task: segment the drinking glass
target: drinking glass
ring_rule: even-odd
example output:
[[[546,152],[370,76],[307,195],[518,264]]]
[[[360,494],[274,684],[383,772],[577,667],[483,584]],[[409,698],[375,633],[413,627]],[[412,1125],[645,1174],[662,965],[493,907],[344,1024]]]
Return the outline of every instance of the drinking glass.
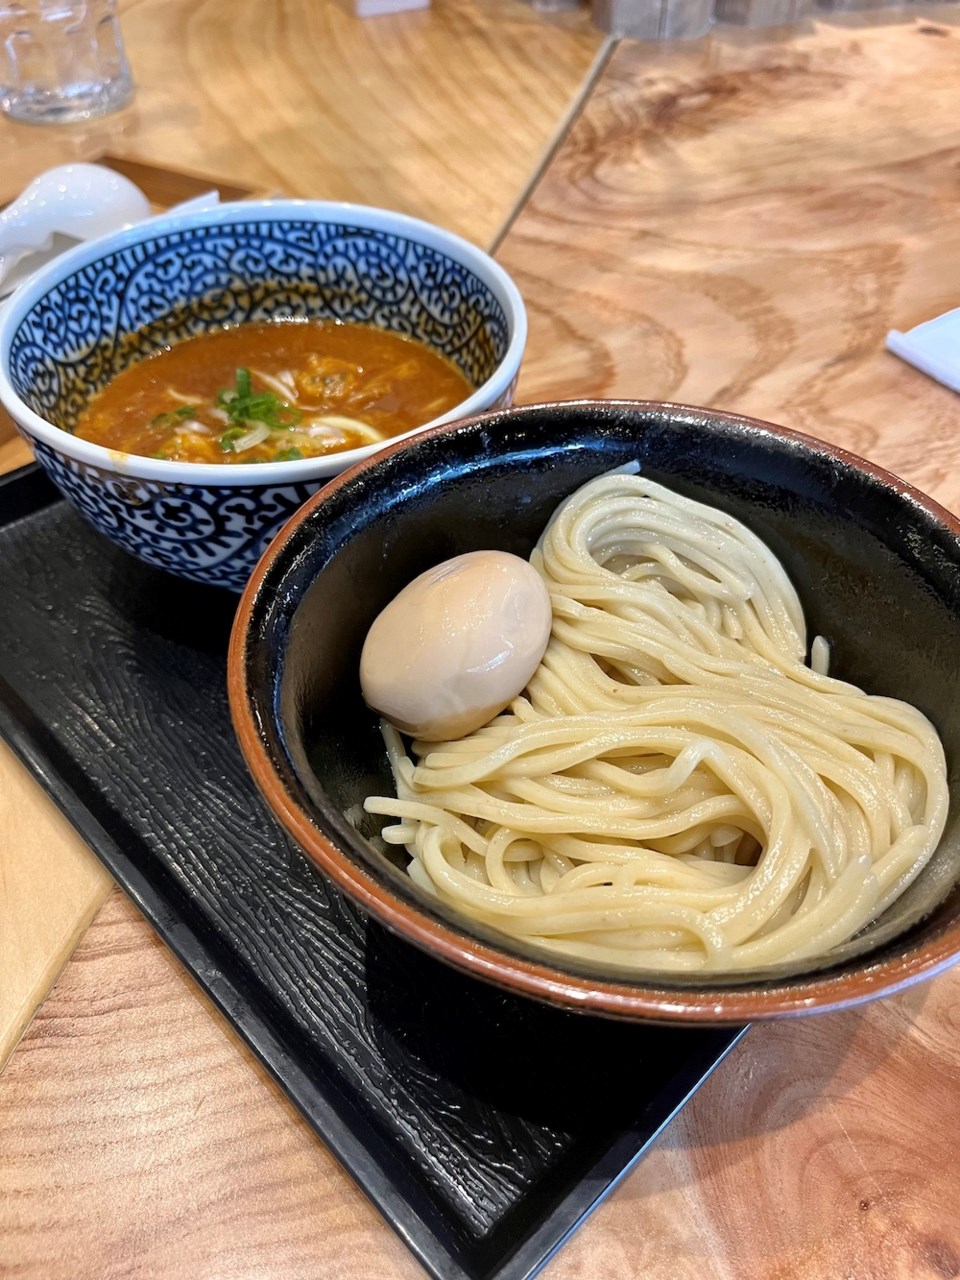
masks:
[[[90,118],[118,109],[130,99],[133,88],[116,12],[116,0],[0,0],[0,109],[16,120],[39,123],[62,123]]]

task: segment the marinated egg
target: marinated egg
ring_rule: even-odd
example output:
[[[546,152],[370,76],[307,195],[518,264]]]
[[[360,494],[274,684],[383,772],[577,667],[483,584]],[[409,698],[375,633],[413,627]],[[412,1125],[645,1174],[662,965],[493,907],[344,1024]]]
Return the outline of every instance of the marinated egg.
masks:
[[[488,722],[520,693],[540,663],[549,640],[552,618],[550,597],[543,579],[527,561],[502,551],[478,551],[461,555],[435,566],[412,581],[380,613],[369,630],[361,653],[360,678],[364,701],[402,731],[429,742],[459,738]]]

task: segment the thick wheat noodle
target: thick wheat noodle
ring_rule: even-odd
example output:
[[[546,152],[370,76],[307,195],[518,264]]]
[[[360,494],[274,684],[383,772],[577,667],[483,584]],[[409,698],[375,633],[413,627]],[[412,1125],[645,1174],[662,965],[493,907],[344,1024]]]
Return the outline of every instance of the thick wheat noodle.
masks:
[[[587,484],[559,507],[531,558],[550,589],[555,620],[547,653],[523,695],[490,724],[456,743],[415,744],[409,757],[397,732],[383,725],[398,797],[370,797],[367,811],[397,818],[382,837],[407,848],[415,882],[473,919],[552,952],[639,970],[729,972],[820,956],[851,937],[901,894],[930,858],[944,827],[948,798],[943,751],[935,730],[917,709],[891,698],[871,696],[825,674],[827,647],[818,637],[808,666],[804,616],[795,590],[773,553],[737,520],[636,475],[613,473]]]

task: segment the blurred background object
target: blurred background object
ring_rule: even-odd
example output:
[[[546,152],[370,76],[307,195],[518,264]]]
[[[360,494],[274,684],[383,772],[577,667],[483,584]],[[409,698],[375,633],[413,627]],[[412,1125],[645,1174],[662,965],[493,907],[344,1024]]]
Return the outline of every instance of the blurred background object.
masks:
[[[130,100],[133,90],[114,0],[0,0],[0,108],[12,118],[31,123],[64,123],[87,119],[117,110]]]
[[[716,0],[715,16],[717,21],[749,27],[764,27],[784,25],[800,21],[809,15],[814,6],[814,0]]]
[[[714,22],[749,27],[775,27],[801,22],[817,11],[859,11],[903,6],[902,0],[592,0],[592,20],[602,30],[615,35],[645,39],[693,38],[706,34]],[[564,0],[542,0],[543,4],[562,5]]]
[[[897,7],[902,7],[902,0],[818,0],[819,7],[826,10],[843,11],[863,11],[867,10]]]
[[[714,0],[593,0],[593,20],[603,30],[618,35],[644,39],[694,38],[706,34],[713,20]]]
[[[584,6],[587,0],[529,0],[534,10],[539,12],[548,13],[575,10]]]
[[[358,18],[369,18],[409,10],[429,8],[432,0],[336,0],[337,5]]]

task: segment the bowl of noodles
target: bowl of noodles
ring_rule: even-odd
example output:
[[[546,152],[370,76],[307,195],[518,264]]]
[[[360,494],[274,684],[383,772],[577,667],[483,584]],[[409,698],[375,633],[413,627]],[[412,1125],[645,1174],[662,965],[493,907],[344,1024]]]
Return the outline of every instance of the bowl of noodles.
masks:
[[[446,425],[396,445],[345,473],[307,503],[266,551],[239,605],[229,656],[229,692],[237,736],[256,783],[282,826],[346,894],[390,930],[464,972],[545,1001],[610,1017],[732,1023],[835,1009],[890,993],[950,966],[960,953],[960,838],[957,767],[960,736],[960,521],[898,479],[834,446],[734,414],[655,403],[586,401],[519,408]],[[364,702],[359,661],[371,624],[410,582],[450,558],[488,550],[527,560],[546,588],[552,612],[544,653],[522,689],[478,727],[444,740],[401,731]],[[418,652],[414,626],[396,661]],[[437,660],[427,680],[443,679]]]

